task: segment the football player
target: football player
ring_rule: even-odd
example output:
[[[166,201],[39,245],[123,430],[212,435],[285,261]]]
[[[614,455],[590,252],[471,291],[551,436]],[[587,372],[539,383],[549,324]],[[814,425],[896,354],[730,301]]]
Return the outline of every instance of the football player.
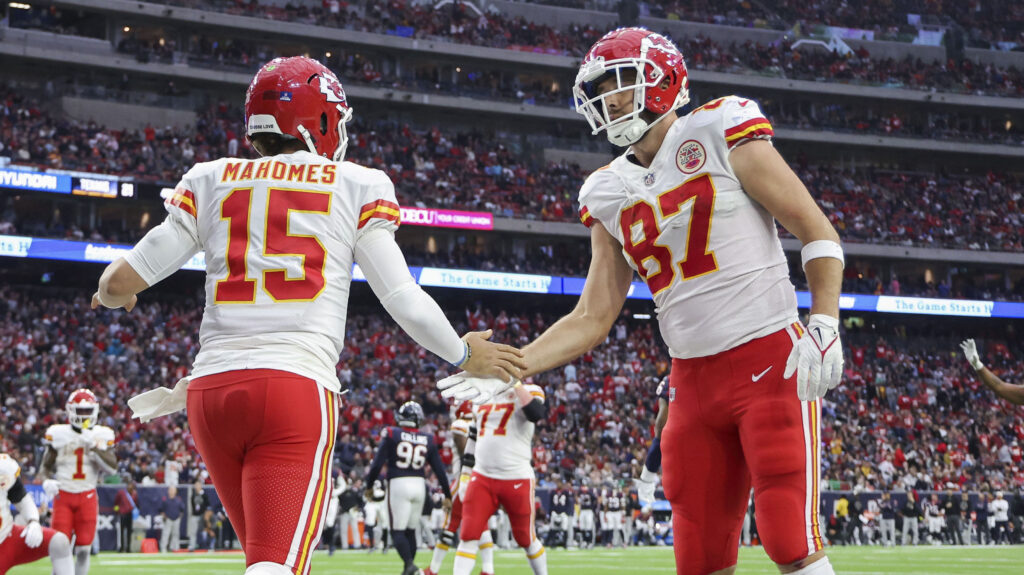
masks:
[[[564,481],[560,481],[558,488],[552,495],[551,504],[551,526],[546,543],[548,547],[555,547],[560,540],[563,547],[568,547],[573,537],[572,521],[574,514],[575,502],[572,492]]]
[[[531,465],[533,436],[536,422],[543,420],[547,412],[543,389],[533,384],[517,384],[486,403],[475,407],[475,416],[479,426],[475,449],[475,462],[463,500],[460,540],[454,564],[454,575],[469,575],[475,565],[477,554],[485,542],[482,537],[488,526],[488,522],[500,505],[508,515],[514,540],[525,551],[534,575],[545,575],[547,571],[545,548],[535,534],[535,474]]]
[[[577,524],[577,533],[581,536],[580,545],[581,548],[591,548],[595,545],[597,531],[596,518],[598,506],[598,501],[595,493],[591,491],[587,485],[582,485],[578,499],[579,507],[579,512]]]
[[[624,529],[624,514],[626,503],[626,498],[623,492],[615,486],[609,486],[601,496],[603,542],[609,548],[620,542],[624,547],[626,540]]]
[[[698,575],[734,573],[741,526],[750,487],[754,485],[759,527],[767,554],[783,571],[804,575],[829,575],[834,573],[824,552],[817,511],[820,468],[820,398],[841,381],[843,356],[839,334],[839,296],[845,257],[836,231],[791,168],[772,146],[773,129],[755,101],[730,95],[713,100],[681,116],[679,110],[689,103],[688,77],[682,54],[668,38],[641,28],[620,28],[603,36],[584,56],[574,87],[577,111],[587,118],[595,134],[604,133],[613,144],[628,147],[622,155],[587,178],[579,194],[581,221],[591,229],[592,257],[585,288],[576,308],[524,349],[528,375],[561,366],[603,342],[622,309],[635,272],[647,283],[658,310],[659,329],[673,359],[670,381],[669,418],[662,435],[663,488],[672,508],[677,573]],[[801,259],[811,295],[810,316],[806,329],[799,321],[796,295],[775,220],[802,242]],[[508,381],[480,380],[458,373],[438,385],[457,399],[487,397],[508,387]]]
[[[1024,386],[1006,383],[982,364],[974,339],[967,339],[960,344],[967,360],[974,369],[983,383],[998,396],[1016,405],[1024,405]]]
[[[387,498],[392,542],[404,564],[403,575],[415,575],[419,571],[414,562],[416,551],[415,527],[419,521],[426,497],[425,468],[428,462],[444,492],[446,510],[451,503],[451,495],[447,475],[436,442],[431,434],[418,431],[425,417],[422,407],[416,401],[408,401],[399,408],[396,415],[397,426],[388,428],[383,431],[380,444],[365,481],[365,485],[373,485],[385,464],[387,468]]]
[[[47,447],[40,469],[40,477],[48,478],[43,483],[44,491],[53,498],[52,527],[74,541],[75,575],[85,575],[89,571],[91,549],[96,533],[98,517],[98,500],[96,486],[101,475],[117,472],[117,462],[113,447],[116,436],[111,428],[98,424],[99,406],[95,393],[87,389],[78,389],[71,393],[66,403],[65,408],[69,423],[52,425],[45,431],[44,442]]]
[[[655,494],[661,463],[661,450],[660,443],[662,431],[667,423],[669,408],[669,378],[667,377],[661,380],[656,389],[656,395],[658,399],[658,411],[655,422],[654,436],[643,466],[640,477],[634,480],[637,491],[637,495],[641,506],[649,506],[654,504]]]
[[[340,387],[335,367],[344,342],[344,330],[354,261],[385,309],[416,342],[448,362],[470,371],[508,378],[520,373],[519,351],[488,342],[489,332],[469,333],[461,340],[437,304],[416,284],[394,237],[401,216],[393,185],[385,173],[344,161],[352,110],[337,76],[317,61],[303,57],[272,59],[257,72],[245,96],[246,139],[262,157],[258,159],[223,158],[195,165],[182,178],[164,205],[169,215],[128,253],[105,269],[92,305],[131,310],[138,301],[136,294],[170,275],[202,250],[205,254],[206,301],[199,338],[201,346],[190,374],[171,389],[159,388],[129,400],[136,417],[147,420],[188,407],[190,431],[245,551],[248,572],[263,574],[307,573],[322,530],[331,484],[331,453],[334,445]]]
[[[5,453],[0,453],[0,575],[4,575],[14,566],[30,563],[47,556],[51,559],[53,575],[73,575],[74,569],[70,541],[66,535],[54,529],[40,526],[39,511],[32,497],[28,493],[20,479],[20,465]],[[16,525],[10,511],[11,505],[15,505],[24,524]]]
[[[452,468],[456,480],[452,487],[453,497],[451,508],[446,514],[439,543],[435,546],[430,565],[424,572],[424,575],[438,575],[447,553],[456,543],[456,536],[461,525],[463,501],[475,463],[475,445],[477,438],[477,430],[472,403],[463,401],[455,411],[451,428],[453,442],[455,447]],[[482,566],[481,575],[493,575],[493,551],[494,545],[490,530],[486,528],[480,538],[479,552]]]
[[[364,515],[364,527],[368,542],[368,552],[372,553],[375,549],[379,535],[386,527],[387,518],[384,508],[385,490],[383,482],[379,479],[372,484],[365,494]],[[382,548],[386,551],[387,546],[381,538]]]

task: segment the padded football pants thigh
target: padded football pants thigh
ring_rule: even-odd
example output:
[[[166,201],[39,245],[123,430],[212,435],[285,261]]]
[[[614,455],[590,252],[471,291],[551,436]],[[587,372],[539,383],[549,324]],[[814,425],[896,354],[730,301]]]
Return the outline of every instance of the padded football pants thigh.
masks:
[[[662,433],[663,471],[663,486],[666,497],[671,503],[673,515],[673,536],[677,575],[704,575],[736,564],[742,520],[746,511],[750,487],[750,479],[737,429],[729,425],[713,426],[705,421],[697,395],[700,387],[692,382],[681,382],[683,375],[698,376],[694,373],[684,374],[674,364],[671,378],[677,396],[671,401],[668,422]]]
[[[272,370],[245,370],[200,378],[201,387],[189,390],[189,419],[197,445],[245,551],[247,565],[263,562],[283,564],[298,575],[309,572],[311,554],[318,542],[326,516],[327,501],[331,488],[331,459],[336,429],[337,395],[300,376]]]

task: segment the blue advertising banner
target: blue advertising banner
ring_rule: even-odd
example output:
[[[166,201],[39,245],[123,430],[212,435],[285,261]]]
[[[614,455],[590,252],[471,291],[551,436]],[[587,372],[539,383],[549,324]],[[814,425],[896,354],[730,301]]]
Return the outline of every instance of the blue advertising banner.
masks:
[[[410,272],[421,286],[522,293],[549,294],[576,296],[582,294],[585,283],[584,278],[456,269],[410,267]],[[1024,318],[1024,303],[1014,302],[925,298],[852,294],[840,294],[840,309],[855,311],[982,318]],[[59,260],[66,261],[108,263],[127,253],[131,246],[16,236],[0,235],[0,256]],[[643,282],[634,281],[626,297],[633,299],[653,299],[650,290]],[[205,270],[205,254],[199,253],[182,267],[188,270]],[[811,306],[810,292],[797,291],[798,308],[807,309]],[[353,281],[365,281],[365,276],[356,264],[353,269]]]

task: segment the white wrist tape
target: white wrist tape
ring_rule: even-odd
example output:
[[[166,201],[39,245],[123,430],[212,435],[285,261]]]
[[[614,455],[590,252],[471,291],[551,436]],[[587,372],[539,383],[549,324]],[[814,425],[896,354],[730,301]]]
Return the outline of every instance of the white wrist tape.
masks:
[[[816,240],[804,245],[801,250],[802,267],[805,268],[807,263],[813,259],[824,258],[833,258],[838,260],[845,266],[844,252],[841,246],[837,243],[830,240]]]

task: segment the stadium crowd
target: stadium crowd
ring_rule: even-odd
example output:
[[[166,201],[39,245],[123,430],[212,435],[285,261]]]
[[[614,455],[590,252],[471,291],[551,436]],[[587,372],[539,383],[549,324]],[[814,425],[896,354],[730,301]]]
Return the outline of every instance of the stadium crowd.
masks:
[[[383,120],[354,122],[347,159],[387,171],[395,183],[401,205],[491,212],[503,217],[566,221],[576,221],[575,197],[586,174],[574,165],[540,161],[511,147],[517,143],[513,138],[495,146],[493,137],[481,132],[415,128],[407,124]],[[794,168],[816,196],[845,241],[983,250],[1022,251],[1021,181],[1013,175],[992,173],[963,176],[895,172],[868,168],[852,170],[812,165],[803,157],[795,157]],[[7,86],[0,88],[0,153],[19,164],[133,176],[142,181],[175,182],[192,164],[221,157],[255,157],[242,135],[239,111],[222,100],[200,111],[193,129],[145,127],[141,130],[109,130],[93,122],[80,122],[49,114],[39,99]],[[62,222],[44,221],[40,215],[25,214],[16,224],[13,211],[7,205],[0,217],[2,233],[62,234],[129,241],[134,237],[111,237],[108,230],[73,230]]]
[[[831,26],[870,31],[876,39],[907,41],[917,35],[918,26],[907,17],[914,14],[920,18],[918,23],[936,27],[951,26],[954,22],[967,32],[967,46],[990,49],[998,44],[1024,45],[1024,9],[1017,3],[1010,0],[971,3],[952,0],[936,1],[918,0],[845,2],[841,0],[820,0],[813,2],[786,0],[769,3],[737,1],[721,3],[704,0],[676,1],[666,2],[638,2],[638,15],[657,18],[738,26],[788,30],[797,25],[802,27]],[[518,0],[527,2],[576,8],[612,11],[619,9],[621,4],[618,0]]]
[[[135,311],[90,311],[86,292],[5,286],[0,287],[0,393],[3,397],[0,448],[26,462],[26,475],[33,476],[43,428],[61,419],[64,401],[73,388],[90,386],[101,399],[102,423],[117,430],[121,477],[141,482],[165,480],[170,464],[183,484],[203,475],[182,414],[143,425],[130,419],[124,400],[156,383],[169,385],[186,374],[198,347],[197,336],[202,307],[196,298],[146,293]],[[967,490],[1024,489],[1024,468],[1018,443],[1024,440],[1024,426],[973,377],[955,345],[961,334],[930,326],[908,327],[889,319],[866,326],[852,322],[845,331],[848,360],[843,384],[825,402],[823,477],[836,489],[883,489],[912,482],[921,489],[943,489],[950,483]],[[656,410],[653,390],[671,367],[653,322],[623,317],[613,328],[606,342],[573,365],[536,377],[548,391],[549,417],[541,426],[534,454],[538,476],[547,484],[559,477],[599,485],[631,476],[643,456]],[[427,427],[440,442],[446,440],[449,410],[434,390],[434,382],[452,369],[413,344],[388,318],[372,313],[351,314],[337,376],[350,392],[346,397],[336,456],[341,470],[362,472],[371,460],[377,430],[393,421],[393,409],[410,398],[421,402],[428,417]],[[456,312],[460,331],[494,329],[496,340],[523,346],[555,319],[547,314],[498,309],[477,304]],[[1024,380],[1024,358],[1012,355],[1021,342],[994,337],[985,341],[985,363],[1010,381]]]
[[[750,73],[806,80],[864,84],[922,90],[1020,97],[1024,92],[1024,73],[1017,67],[1004,67],[973,62],[969,59],[927,62],[909,55],[903,59],[874,57],[864,46],[845,54],[815,48],[793,50],[794,39],[784,38],[766,45],[749,41],[727,45],[699,36],[691,38],[675,38],[691,69],[739,73]],[[256,2],[171,0],[167,3],[283,21],[418,38],[438,38],[471,45],[581,56],[606,31],[576,24],[562,29],[493,13],[480,14],[456,2],[435,11],[431,5],[399,1],[366,3],[365,7],[329,0],[324,7],[263,5]],[[200,64],[216,62],[254,66],[275,51],[272,47],[236,40],[225,41],[199,37],[189,46],[177,46],[173,39],[142,41],[128,36],[119,48],[138,54],[141,59],[171,60],[175,51],[194,54]],[[74,34],[79,31],[64,18],[57,7],[31,10],[13,20],[11,25]]]

